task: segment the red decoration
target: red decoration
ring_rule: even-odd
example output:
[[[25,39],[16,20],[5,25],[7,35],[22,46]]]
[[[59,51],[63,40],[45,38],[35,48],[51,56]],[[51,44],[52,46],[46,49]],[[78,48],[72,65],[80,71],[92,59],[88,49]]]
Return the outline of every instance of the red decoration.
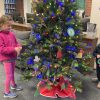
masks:
[[[58,50],[57,54],[57,58],[60,59],[62,58],[62,51],[60,50]]]
[[[38,83],[40,95],[47,97],[54,98],[60,97],[63,98],[69,97],[74,99],[75,100],[76,99],[75,90],[71,84],[70,84],[68,80],[64,80],[63,76],[62,78],[61,76],[59,82],[57,85],[51,84],[50,83],[51,89],[48,89],[45,83],[46,82],[41,81]],[[61,87],[63,84],[67,84],[67,87],[64,89],[61,88]],[[39,86],[42,84],[44,86]]]

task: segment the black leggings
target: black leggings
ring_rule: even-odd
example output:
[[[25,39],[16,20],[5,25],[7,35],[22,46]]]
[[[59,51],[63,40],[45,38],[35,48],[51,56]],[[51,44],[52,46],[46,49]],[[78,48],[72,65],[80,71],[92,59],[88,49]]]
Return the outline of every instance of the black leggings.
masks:
[[[95,59],[97,60],[96,61],[96,69],[98,81],[100,81],[100,63],[99,65],[98,61],[100,58],[99,59]]]

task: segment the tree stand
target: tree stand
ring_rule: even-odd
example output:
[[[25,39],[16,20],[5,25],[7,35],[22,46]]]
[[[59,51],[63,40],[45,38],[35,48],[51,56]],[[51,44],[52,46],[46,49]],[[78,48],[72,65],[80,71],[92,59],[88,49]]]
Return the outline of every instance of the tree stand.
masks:
[[[40,93],[40,95],[47,97],[54,98],[61,97],[59,98],[64,98],[68,97],[69,98],[73,98],[75,100],[76,99],[75,90],[71,84],[70,84],[68,80],[65,80],[62,76],[61,78],[60,76],[59,81],[57,85],[51,84],[50,85],[51,88],[49,90],[46,84],[47,81],[43,81],[45,80],[39,82],[38,84],[38,88]],[[67,84],[67,88],[66,86],[63,90],[62,87],[62,86],[63,84]]]

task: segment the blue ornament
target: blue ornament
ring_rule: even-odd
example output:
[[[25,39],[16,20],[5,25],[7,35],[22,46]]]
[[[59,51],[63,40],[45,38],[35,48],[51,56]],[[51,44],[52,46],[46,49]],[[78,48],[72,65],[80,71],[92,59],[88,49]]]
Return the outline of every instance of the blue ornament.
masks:
[[[42,79],[42,73],[40,73],[36,76],[37,78],[38,79]]]
[[[63,33],[63,34],[66,38],[68,35],[67,31],[66,33]]]
[[[35,35],[35,33],[33,32],[30,34]]]
[[[76,52],[77,50],[75,46],[72,46],[71,49],[71,51]]]
[[[71,15],[74,16],[76,15],[76,12],[75,11],[71,11]]]
[[[38,32],[35,36],[35,37],[37,40],[41,40],[41,36]]]
[[[48,17],[46,17],[42,19],[44,20],[45,21],[46,21]]]
[[[48,0],[44,0],[44,3],[48,2],[46,1]]]
[[[53,11],[51,15],[53,18],[55,15],[55,13]]]
[[[76,35],[80,34],[80,30],[76,30],[75,33]]]
[[[66,18],[66,21],[69,22],[71,21],[71,18]]]
[[[75,55],[71,54],[69,55],[69,59],[75,59]]]
[[[77,47],[75,46],[71,46],[67,45],[66,48],[67,51],[70,51],[77,52]]]
[[[61,8],[62,7],[64,6],[64,2],[58,2],[58,4]]]
[[[33,24],[32,28],[33,27],[34,28],[38,26],[37,24]]]
[[[57,3],[60,1],[56,0],[56,4]]]
[[[70,0],[71,3],[72,1],[72,3],[76,1],[74,0]]]
[[[50,77],[50,80],[53,81],[54,81],[54,77]]]
[[[66,47],[66,50],[70,51],[68,50],[70,50],[70,46],[68,44]]]
[[[34,64],[34,62],[32,57],[30,57],[27,61],[28,66],[29,65]]]
[[[70,37],[73,37],[75,34],[75,32],[73,28],[71,27],[70,26],[67,30],[67,32]]]

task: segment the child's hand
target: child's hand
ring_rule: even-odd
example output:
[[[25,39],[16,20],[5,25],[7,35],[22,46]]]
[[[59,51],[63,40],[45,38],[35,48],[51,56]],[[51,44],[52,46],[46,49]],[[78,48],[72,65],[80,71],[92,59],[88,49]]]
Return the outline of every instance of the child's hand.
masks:
[[[97,55],[97,58],[100,58],[100,55]]]
[[[17,48],[21,49],[20,50],[21,52],[22,48],[21,46]]]
[[[17,56],[19,56],[20,52],[22,48],[23,47],[15,47],[15,51],[17,52]]]

